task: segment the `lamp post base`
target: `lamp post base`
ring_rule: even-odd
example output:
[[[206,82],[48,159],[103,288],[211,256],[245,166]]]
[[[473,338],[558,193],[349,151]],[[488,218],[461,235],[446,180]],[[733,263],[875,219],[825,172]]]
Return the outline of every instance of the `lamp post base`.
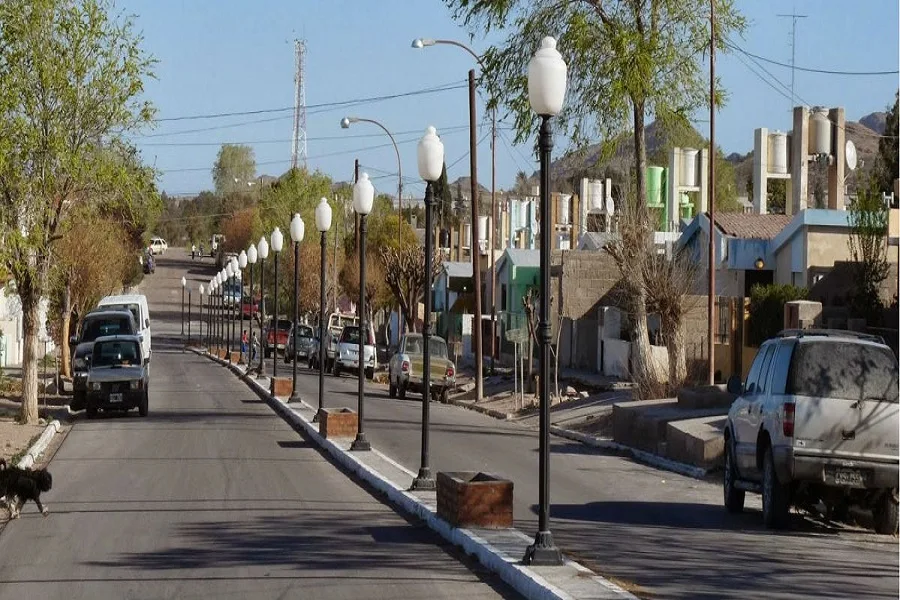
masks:
[[[350,451],[371,451],[371,444],[367,439],[364,432],[359,432],[350,447]]]
[[[291,395],[288,399],[287,401],[288,403],[295,402],[301,402],[302,398],[299,392],[300,391],[294,390]]]
[[[540,566],[559,566],[563,565],[564,561],[561,551],[555,545],[550,531],[539,531],[536,536],[535,542],[527,547],[525,555],[522,562],[527,565]]]
[[[321,410],[320,408],[315,414],[311,422],[314,423],[319,423],[320,421],[319,414]]]
[[[411,491],[432,491],[436,490],[436,482],[429,468],[420,468],[419,472],[415,479],[414,479],[410,488]]]

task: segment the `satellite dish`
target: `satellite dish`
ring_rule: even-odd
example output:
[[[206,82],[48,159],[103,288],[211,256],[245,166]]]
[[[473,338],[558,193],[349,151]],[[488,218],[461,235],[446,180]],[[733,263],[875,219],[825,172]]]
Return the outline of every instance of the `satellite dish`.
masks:
[[[845,156],[846,164],[849,170],[852,171],[856,169],[858,157],[857,152],[855,145],[851,140],[847,140],[845,146]]]
[[[605,209],[606,207],[606,214],[610,217],[614,215],[615,210],[615,206],[612,197],[607,197],[605,202],[606,204]]]

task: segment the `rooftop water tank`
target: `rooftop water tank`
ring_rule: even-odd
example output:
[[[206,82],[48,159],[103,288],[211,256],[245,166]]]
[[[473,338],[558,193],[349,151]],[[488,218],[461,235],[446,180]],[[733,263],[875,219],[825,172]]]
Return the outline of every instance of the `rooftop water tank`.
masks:
[[[518,212],[518,223],[517,227],[520,229],[526,228],[528,225],[528,201],[519,201],[517,206]]]
[[[647,204],[650,206],[660,206],[662,202],[663,183],[664,167],[651,166],[647,168]]]
[[[472,228],[470,223],[465,223],[463,231],[463,240],[462,245],[465,247],[471,247]]]
[[[682,155],[680,181],[680,185],[686,187],[697,187],[697,156],[699,151],[691,148],[686,148],[682,150]]]
[[[489,221],[489,217],[485,216],[479,216],[478,221],[478,240],[487,240],[490,228]]]
[[[557,207],[557,223],[560,225],[567,225],[570,223],[569,219],[571,195],[565,194],[560,194],[558,198]]]
[[[827,155],[831,155],[831,123],[828,117],[828,110],[821,107],[814,107],[812,111],[809,125],[810,129],[809,152],[817,155],[822,154]]]
[[[771,165],[770,172],[774,174],[787,174],[788,170],[787,143],[787,136],[785,132],[775,131],[770,134],[772,144]]]
[[[603,186],[601,180],[591,180],[589,183],[589,196],[590,200],[589,207],[589,211],[603,212],[605,206],[603,192]]]

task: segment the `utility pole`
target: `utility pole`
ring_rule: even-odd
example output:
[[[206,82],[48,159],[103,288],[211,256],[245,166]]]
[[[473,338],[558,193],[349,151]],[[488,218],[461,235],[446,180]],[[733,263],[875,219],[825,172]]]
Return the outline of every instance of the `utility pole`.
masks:
[[[291,165],[294,170],[300,166],[306,169],[308,156],[307,151],[306,116],[305,87],[305,63],[306,45],[304,40],[295,40],[295,100],[292,145]]]
[[[715,27],[715,0],[710,0],[710,24],[711,28],[710,43],[710,143],[708,176],[709,216],[709,228],[708,261],[709,277],[708,300],[708,346],[709,384],[713,385],[715,381],[715,340],[716,312],[715,277],[716,263],[715,240],[715,160],[716,156],[715,137],[715,42],[716,38]]]
[[[790,14],[777,14],[779,18],[792,18],[791,43],[791,101],[790,112],[792,112],[796,96],[794,91],[795,85],[795,65],[796,43],[796,28],[798,19],[807,18],[807,15],[802,15],[796,14],[796,9]]]

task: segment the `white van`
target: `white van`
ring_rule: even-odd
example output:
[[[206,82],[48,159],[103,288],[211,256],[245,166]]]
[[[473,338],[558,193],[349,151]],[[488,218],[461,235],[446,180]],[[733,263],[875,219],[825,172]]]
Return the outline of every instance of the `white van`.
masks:
[[[156,237],[151,239],[149,247],[151,254],[155,255],[159,255],[164,254],[167,250],[168,246],[166,241],[161,238]]]
[[[130,311],[134,317],[138,333],[142,339],[142,355],[149,358],[151,357],[151,334],[148,304],[145,295],[141,294],[130,294],[128,295],[113,295],[105,297],[98,303],[98,307],[124,308]]]

